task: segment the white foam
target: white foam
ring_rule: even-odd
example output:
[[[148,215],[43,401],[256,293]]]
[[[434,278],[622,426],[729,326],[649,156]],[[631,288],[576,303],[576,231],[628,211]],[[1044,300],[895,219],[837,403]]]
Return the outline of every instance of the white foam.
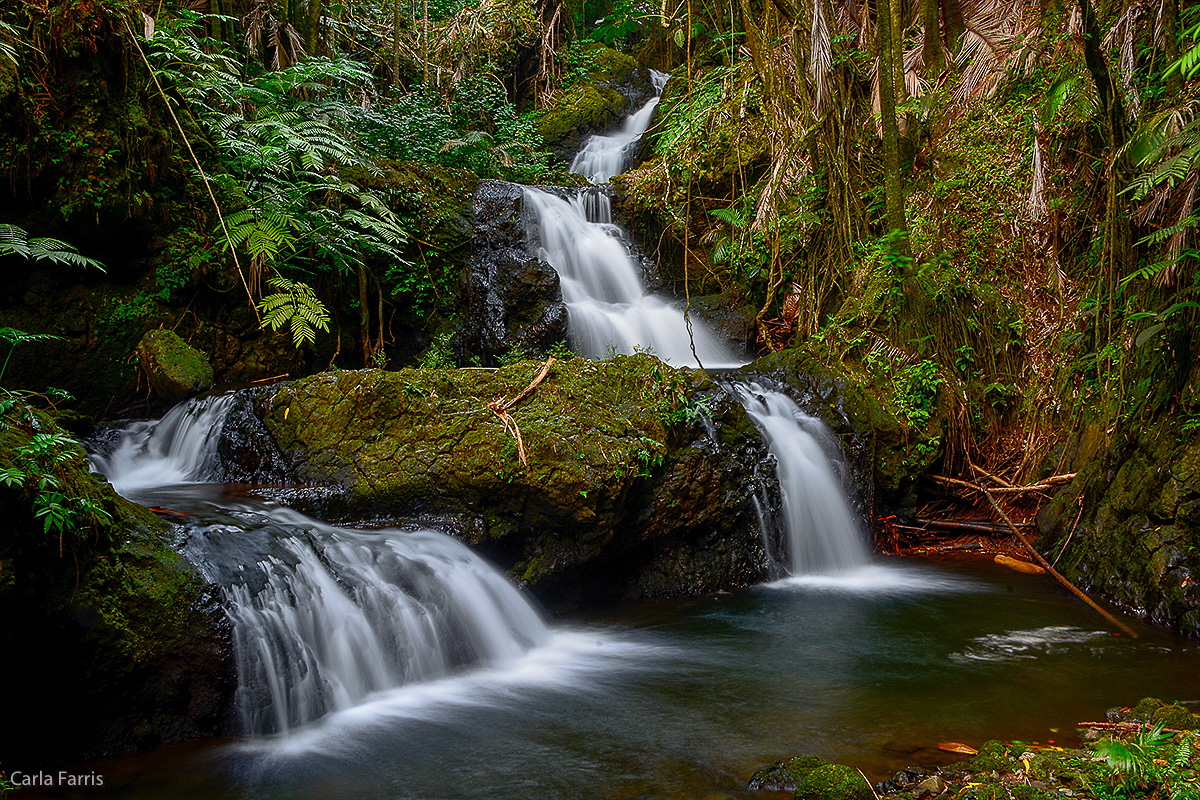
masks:
[[[871,564],[866,566],[842,571],[821,572],[792,576],[761,585],[766,589],[857,594],[908,594],[931,593],[944,594],[983,591],[983,585],[975,581],[920,569],[891,567],[877,564]]]
[[[1066,625],[1057,625],[1028,630],[1011,631],[1001,634],[990,634],[974,639],[972,644],[962,651],[951,654],[948,658],[958,663],[966,663],[974,661],[990,661],[995,662],[1022,659],[1037,659],[1043,655],[1110,635],[1104,631],[1083,629]]]

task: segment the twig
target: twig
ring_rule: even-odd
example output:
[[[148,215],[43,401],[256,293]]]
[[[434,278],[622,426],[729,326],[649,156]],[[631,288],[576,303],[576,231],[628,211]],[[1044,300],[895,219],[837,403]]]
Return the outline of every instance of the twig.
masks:
[[[968,454],[967,462],[971,469],[979,474],[992,480],[1005,488],[1016,488],[1014,484],[979,467],[973,463]]]
[[[523,466],[527,466],[527,460],[522,437],[519,427],[508,411],[526,397],[545,379],[551,366],[557,360],[550,356],[539,372],[529,385],[519,394],[511,400],[506,400],[501,397],[488,403],[487,407],[497,416],[501,419],[507,431],[515,437],[517,441],[519,460]]]
[[[1084,502],[1084,497],[1081,493],[1079,500],[1079,509],[1072,528],[1063,544],[1061,549],[1053,564],[1056,565],[1061,558],[1074,533],[1078,527],[1082,517]]]

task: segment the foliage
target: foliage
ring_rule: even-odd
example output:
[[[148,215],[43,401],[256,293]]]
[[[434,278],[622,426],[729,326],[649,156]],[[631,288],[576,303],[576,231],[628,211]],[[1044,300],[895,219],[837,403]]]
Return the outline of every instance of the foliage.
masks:
[[[285,325],[289,326],[295,348],[314,343],[317,329],[327,332],[330,319],[327,310],[308,285],[276,276],[268,282],[277,291],[264,297],[258,304],[258,309],[263,313],[262,325],[276,331]]]
[[[56,239],[44,237],[30,238],[25,230],[15,225],[7,224],[0,224],[0,258],[11,255],[34,261],[45,261],[66,266],[95,268],[103,272],[103,266],[100,262],[82,255],[71,245]]]
[[[26,493],[31,497],[32,510],[36,519],[40,520],[45,534],[57,534],[60,556],[63,548],[64,536],[78,534],[84,526],[111,520],[111,514],[87,493],[75,492],[65,481],[64,466],[84,458],[83,451],[71,437],[48,422],[45,417],[28,406],[23,396],[4,391],[0,398],[0,433],[14,429],[19,430],[16,446],[11,448],[5,465],[0,468],[0,485]]]
[[[1196,738],[1189,734],[1166,734],[1160,724],[1150,728],[1142,728],[1127,739],[1107,739],[1094,746],[1095,755],[1109,770],[1104,781],[1093,788],[1104,800],[1153,796],[1173,800],[1195,800],[1200,797],[1200,778],[1195,761],[1198,755]]]

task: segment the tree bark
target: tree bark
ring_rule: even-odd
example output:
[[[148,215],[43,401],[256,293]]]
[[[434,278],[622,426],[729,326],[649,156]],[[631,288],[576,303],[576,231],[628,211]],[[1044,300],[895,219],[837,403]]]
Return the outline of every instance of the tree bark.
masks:
[[[942,41],[940,18],[940,5],[939,0],[922,0],[922,12],[924,33],[923,60],[925,71],[925,75],[932,78],[940,74],[945,62]]]
[[[1180,58],[1180,28],[1178,0],[1162,0],[1163,6],[1163,23],[1165,44],[1164,48],[1167,65],[1174,65]],[[1166,80],[1167,89],[1174,99],[1178,99],[1182,88],[1182,75],[1180,70],[1176,69],[1171,71]]]
[[[889,230],[907,232],[904,205],[903,181],[900,162],[900,137],[896,111],[895,70],[892,22],[894,18],[891,5],[900,0],[878,0],[877,27],[878,72],[880,85],[881,115],[883,142],[884,182],[887,223]]]
[[[321,45],[321,36],[322,0],[309,0],[306,12],[305,45],[308,56],[318,56]]]
[[[390,83],[394,87],[399,84],[400,64],[401,24],[401,16],[402,0],[394,0],[393,5],[393,13],[392,17],[393,35],[391,59],[391,79]]]

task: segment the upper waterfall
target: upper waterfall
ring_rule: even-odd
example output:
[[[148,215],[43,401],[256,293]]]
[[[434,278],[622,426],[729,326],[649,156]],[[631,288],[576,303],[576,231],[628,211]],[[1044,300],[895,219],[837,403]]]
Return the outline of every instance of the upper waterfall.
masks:
[[[625,119],[619,130],[607,135],[594,135],[587,140],[583,148],[576,154],[569,167],[570,171],[582,175],[595,184],[607,183],[611,178],[625,170],[636,146],[647,129],[669,76],[667,73],[651,70],[651,79],[656,95]]]
[[[733,386],[750,418],[759,428],[777,462],[776,470],[782,493],[782,505],[788,548],[789,571],[794,575],[846,572],[868,566],[869,557],[862,529],[850,508],[841,484],[831,465],[830,456],[840,449],[823,421],[803,413],[791,399],[782,393],[752,383]]]

